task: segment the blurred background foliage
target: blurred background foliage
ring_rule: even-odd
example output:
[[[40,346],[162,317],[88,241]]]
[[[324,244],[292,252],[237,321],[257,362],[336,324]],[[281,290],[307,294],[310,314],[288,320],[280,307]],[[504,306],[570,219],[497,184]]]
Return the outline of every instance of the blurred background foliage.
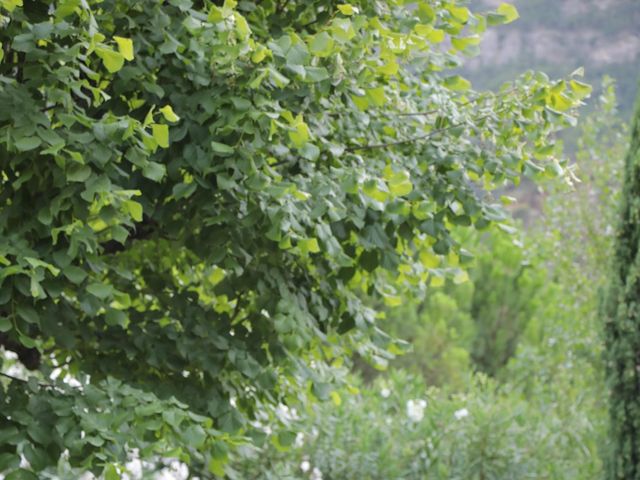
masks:
[[[596,478],[601,472],[607,425],[606,399],[601,357],[601,338],[597,315],[599,294],[606,278],[607,257],[613,239],[621,171],[628,131],[617,110],[613,79],[604,78],[592,112],[583,118],[579,126],[573,184],[550,182],[534,223],[511,231],[489,230],[465,235],[475,257],[469,281],[457,285],[452,282],[430,290],[426,298],[383,310],[384,328],[412,344],[412,350],[390,362],[388,371],[375,371],[357,362],[349,385],[322,404],[282,405],[257,424],[265,433],[261,447],[242,448],[233,463],[232,475],[238,478],[381,479],[491,479],[522,478],[579,479]],[[513,204],[514,212],[527,206]]]

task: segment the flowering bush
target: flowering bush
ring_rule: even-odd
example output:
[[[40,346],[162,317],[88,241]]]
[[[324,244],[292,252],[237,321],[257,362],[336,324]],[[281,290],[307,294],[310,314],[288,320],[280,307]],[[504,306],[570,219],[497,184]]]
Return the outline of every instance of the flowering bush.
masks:
[[[236,457],[233,467],[237,478],[292,479],[425,479],[594,478],[600,467],[596,452],[594,427],[585,421],[579,408],[568,411],[560,399],[544,398],[526,399],[516,387],[504,386],[480,373],[464,392],[453,393],[449,390],[425,386],[422,378],[397,370],[385,378],[379,377],[370,386],[358,385],[358,394],[340,390],[341,405],[331,402],[310,407],[305,416],[285,426],[271,426],[271,437],[276,440],[284,429],[301,432],[301,440],[285,451],[274,441],[265,441],[263,448],[242,449],[242,456]]]

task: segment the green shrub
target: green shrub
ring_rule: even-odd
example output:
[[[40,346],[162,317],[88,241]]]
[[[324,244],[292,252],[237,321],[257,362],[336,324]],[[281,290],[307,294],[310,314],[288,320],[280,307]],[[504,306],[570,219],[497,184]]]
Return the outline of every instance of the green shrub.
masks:
[[[398,371],[385,378],[378,378],[369,386],[362,386],[356,395],[341,391],[341,405],[331,402],[311,407],[307,415],[287,425],[300,433],[289,450],[281,451],[268,441],[263,448],[244,451],[244,457],[235,459],[233,466],[238,478],[291,479],[313,478],[313,468],[318,469],[325,480],[370,479],[521,479],[528,478],[581,479],[594,478],[600,465],[593,439],[593,426],[582,417],[581,409],[564,409],[561,403],[550,401],[539,404],[539,399],[529,400],[517,389],[504,387],[484,375],[477,375],[463,392],[452,393],[446,389],[427,388],[420,378]],[[271,436],[277,439],[278,431],[272,430]],[[421,409],[420,401],[427,402]]]
[[[603,262],[612,240],[609,227],[615,214],[620,164],[607,160],[623,149],[625,126],[617,118],[612,84],[606,82],[598,110],[582,122],[579,155],[582,182],[570,187],[556,185],[545,198],[545,219],[525,236],[527,250],[512,248],[513,237],[489,233],[482,243],[466,242],[476,246],[476,266],[468,283],[434,290],[418,308],[412,303],[387,313],[384,326],[412,342],[415,350],[397,360],[394,369],[368,383],[353,378],[354,387],[337,392],[332,401],[313,406],[300,404],[296,418],[271,415],[261,427],[270,431],[261,447],[246,448],[232,461],[237,478],[294,479],[318,479],[312,468],[317,468],[325,480],[358,479],[594,479],[602,474],[601,451],[606,440],[606,400],[601,359],[602,343],[596,313],[598,290],[605,281]],[[477,290],[491,292],[490,284],[503,293],[489,296],[475,312],[496,312],[504,302],[522,317],[516,350],[494,379],[481,373],[471,374],[469,361],[474,339],[481,338],[480,323],[470,315]],[[412,400],[414,418],[419,417],[420,400],[426,401],[422,420],[412,421],[406,408]],[[277,440],[286,431],[293,445],[285,451]]]
[[[385,328],[392,334],[411,343],[414,350],[391,363],[422,374],[427,384],[457,386],[462,387],[471,371],[481,371],[495,376],[514,354],[520,337],[526,328],[528,322],[545,299],[546,291],[545,287],[546,271],[539,259],[531,259],[532,252],[525,250],[514,236],[500,231],[488,231],[474,239],[465,242],[475,255],[475,262],[470,268],[470,281],[458,285],[450,281],[441,288],[430,289],[423,302],[408,302],[401,307],[386,312]]]

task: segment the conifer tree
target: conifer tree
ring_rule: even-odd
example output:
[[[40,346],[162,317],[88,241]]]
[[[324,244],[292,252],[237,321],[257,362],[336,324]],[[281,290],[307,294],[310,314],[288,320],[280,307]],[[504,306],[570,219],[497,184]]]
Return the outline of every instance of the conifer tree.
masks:
[[[607,479],[640,479],[640,274],[640,107],[640,103],[634,117],[630,145],[625,161],[625,177],[622,198],[621,220],[618,227],[611,282],[604,306],[606,367],[610,390],[611,448],[608,460]]]

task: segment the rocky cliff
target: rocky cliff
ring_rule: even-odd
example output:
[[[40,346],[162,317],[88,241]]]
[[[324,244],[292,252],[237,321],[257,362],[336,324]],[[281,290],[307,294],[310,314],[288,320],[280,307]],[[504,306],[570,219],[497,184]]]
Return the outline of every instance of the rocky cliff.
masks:
[[[477,87],[491,88],[527,69],[542,70],[555,77],[567,75],[580,66],[585,67],[587,81],[597,85],[605,73],[617,79],[619,98],[623,112],[630,114],[640,73],[640,0],[511,0],[520,12],[520,19],[508,25],[488,29],[482,42],[480,55],[465,62],[465,73]],[[480,11],[495,8],[501,0],[470,0],[472,10]]]

